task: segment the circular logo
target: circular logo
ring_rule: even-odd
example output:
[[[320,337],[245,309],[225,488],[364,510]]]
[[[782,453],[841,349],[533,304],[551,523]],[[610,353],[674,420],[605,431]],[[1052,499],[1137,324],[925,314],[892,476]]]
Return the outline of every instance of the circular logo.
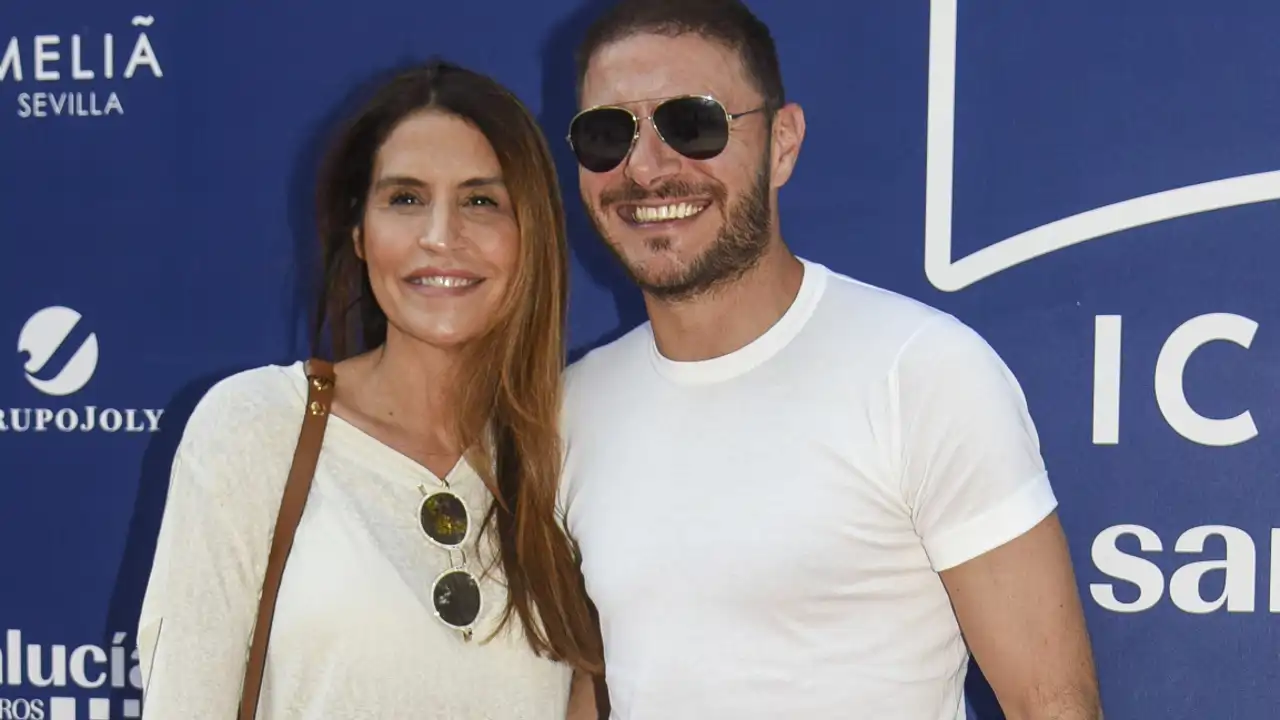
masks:
[[[95,333],[90,333],[51,379],[43,379],[36,377],[63,346],[82,317],[77,311],[66,307],[55,306],[42,309],[29,318],[20,331],[18,341],[18,352],[29,355],[24,367],[26,380],[41,393],[54,396],[65,396],[77,392],[87,384],[95,372],[99,354],[98,340]]]

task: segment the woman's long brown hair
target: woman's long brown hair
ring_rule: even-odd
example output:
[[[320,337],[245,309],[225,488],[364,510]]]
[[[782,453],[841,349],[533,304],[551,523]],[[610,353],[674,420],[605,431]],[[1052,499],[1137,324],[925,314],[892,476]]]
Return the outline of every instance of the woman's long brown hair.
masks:
[[[322,170],[318,188],[318,228],[322,244],[323,274],[313,344],[318,349],[327,333],[336,361],[385,343],[388,321],[372,293],[366,269],[355,253],[353,231],[361,225],[377,152],[397,125],[411,115],[428,110],[448,113],[468,121],[487,137],[500,162],[519,226],[521,260],[491,330],[468,348],[455,380],[456,431],[471,464],[497,498],[481,527],[496,532],[509,597],[500,628],[517,616],[533,651],[598,675],[603,669],[601,639],[584,586],[576,551],[558,522],[557,491],[562,462],[559,422],[565,353],[568,251],[561,194],[547,142],[529,111],[514,95],[487,77],[442,61],[401,72],[380,86],[339,135]]]

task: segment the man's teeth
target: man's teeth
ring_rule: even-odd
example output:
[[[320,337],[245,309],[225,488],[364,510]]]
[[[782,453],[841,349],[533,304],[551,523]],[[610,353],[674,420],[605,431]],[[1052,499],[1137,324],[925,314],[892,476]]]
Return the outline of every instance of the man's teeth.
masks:
[[[692,203],[681,203],[657,207],[637,206],[632,211],[633,219],[638,222],[656,222],[682,219],[694,216],[705,209],[705,205]]]
[[[479,279],[473,278],[467,278],[452,276],[425,276],[411,278],[410,282],[413,284],[436,287],[453,288],[464,287],[473,285],[479,282]]]

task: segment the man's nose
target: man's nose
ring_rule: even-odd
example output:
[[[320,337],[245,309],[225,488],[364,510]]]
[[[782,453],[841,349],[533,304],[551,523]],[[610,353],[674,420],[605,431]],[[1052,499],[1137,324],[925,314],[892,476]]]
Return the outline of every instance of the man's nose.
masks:
[[[626,162],[624,171],[629,178],[642,187],[652,187],[678,172],[681,164],[681,157],[662,140],[650,120],[641,121],[639,135]]]

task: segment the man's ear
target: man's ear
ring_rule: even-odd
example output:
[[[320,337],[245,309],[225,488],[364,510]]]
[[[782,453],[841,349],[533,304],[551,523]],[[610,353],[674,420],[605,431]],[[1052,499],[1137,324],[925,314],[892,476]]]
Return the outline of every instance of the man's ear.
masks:
[[[797,103],[789,103],[777,111],[774,116],[771,129],[772,154],[771,185],[776,188],[785,185],[794,170],[805,134],[805,120],[802,108]]]

